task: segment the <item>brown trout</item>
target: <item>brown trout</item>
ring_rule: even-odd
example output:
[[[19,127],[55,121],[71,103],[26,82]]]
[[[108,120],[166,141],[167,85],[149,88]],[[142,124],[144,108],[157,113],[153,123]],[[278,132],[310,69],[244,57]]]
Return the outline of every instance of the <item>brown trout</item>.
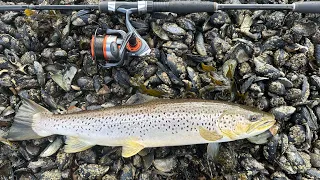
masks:
[[[66,136],[65,153],[73,153],[85,150],[95,145],[108,146],[122,146],[122,157],[128,157],[133,156],[144,148],[149,147],[175,146],[197,144],[226,142],[251,137],[263,133],[276,123],[275,119],[272,114],[241,105],[218,101],[210,100],[181,99],[179,100],[155,100],[141,104],[117,106],[107,108],[99,110],[85,111],[67,114],[54,114],[48,110],[32,101],[25,99],[14,118],[14,122],[7,135],[7,139],[13,141],[34,139],[54,135],[62,135]]]

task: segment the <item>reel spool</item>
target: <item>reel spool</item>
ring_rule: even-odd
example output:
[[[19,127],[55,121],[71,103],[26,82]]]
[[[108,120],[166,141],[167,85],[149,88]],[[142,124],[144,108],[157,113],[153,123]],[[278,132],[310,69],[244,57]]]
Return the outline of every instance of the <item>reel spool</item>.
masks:
[[[108,62],[109,61],[118,61],[119,59],[119,54],[121,43],[124,41],[120,37],[113,35],[97,36],[93,35],[91,41],[91,54],[94,60],[95,59],[103,59]]]
[[[114,35],[110,35],[100,36],[93,35],[91,41],[91,54],[94,60],[95,59],[103,59],[107,61],[119,61],[120,49],[122,42],[123,44],[123,39],[120,37]],[[142,41],[133,34],[129,39],[128,43],[126,43],[126,50],[133,53],[139,51],[142,45]]]

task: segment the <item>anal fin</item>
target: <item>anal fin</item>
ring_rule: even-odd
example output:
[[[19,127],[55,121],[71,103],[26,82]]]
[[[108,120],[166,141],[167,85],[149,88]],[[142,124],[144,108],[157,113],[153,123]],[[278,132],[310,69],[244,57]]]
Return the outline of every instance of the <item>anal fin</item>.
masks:
[[[67,136],[66,142],[65,142],[66,144],[64,148],[64,151],[67,153],[74,153],[86,150],[94,146],[95,145],[90,144],[87,142],[80,139],[76,137]]]
[[[141,151],[144,147],[144,146],[136,142],[136,141],[131,140],[127,142],[122,148],[122,156],[126,158],[133,156]]]

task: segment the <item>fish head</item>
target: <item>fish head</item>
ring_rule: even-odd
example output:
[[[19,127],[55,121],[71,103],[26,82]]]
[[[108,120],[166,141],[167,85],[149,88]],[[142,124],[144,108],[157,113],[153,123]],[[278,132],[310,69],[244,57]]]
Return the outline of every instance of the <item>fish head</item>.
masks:
[[[276,122],[274,115],[269,113],[252,108],[244,107],[240,107],[236,108],[224,110],[217,123],[221,133],[225,136],[229,137],[232,140],[245,138],[257,135],[262,133],[272,127]]]
[[[273,114],[266,112],[260,111],[262,112],[254,112],[250,114],[247,115],[247,121],[249,125],[246,131],[246,134],[252,135],[252,136],[260,134],[271,128],[276,122],[275,117]]]

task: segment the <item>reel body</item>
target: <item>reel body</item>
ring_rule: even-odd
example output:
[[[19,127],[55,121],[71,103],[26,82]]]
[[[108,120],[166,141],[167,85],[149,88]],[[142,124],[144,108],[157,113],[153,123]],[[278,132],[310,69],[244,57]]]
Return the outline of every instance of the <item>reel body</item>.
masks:
[[[102,35],[97,35],[97,29],[91,40],[91,53],[93,60],[100,60],[102,59],[106,61],[106,64],[101,67],[108,68],[123,65],[125,61],[130,57],[135,56],[143,56],[149,54],[151,50],[146,41],[142,38],[131,24],[129,18],[130,14],[134,12],[138,12],[137,8],[126,9],[122,8],[118,8],[116,11],[121,12],[126,14],[126,25],[128,32],[126,33],[125,31],[112,29],[106,29],[106,34],[101,36]]]

